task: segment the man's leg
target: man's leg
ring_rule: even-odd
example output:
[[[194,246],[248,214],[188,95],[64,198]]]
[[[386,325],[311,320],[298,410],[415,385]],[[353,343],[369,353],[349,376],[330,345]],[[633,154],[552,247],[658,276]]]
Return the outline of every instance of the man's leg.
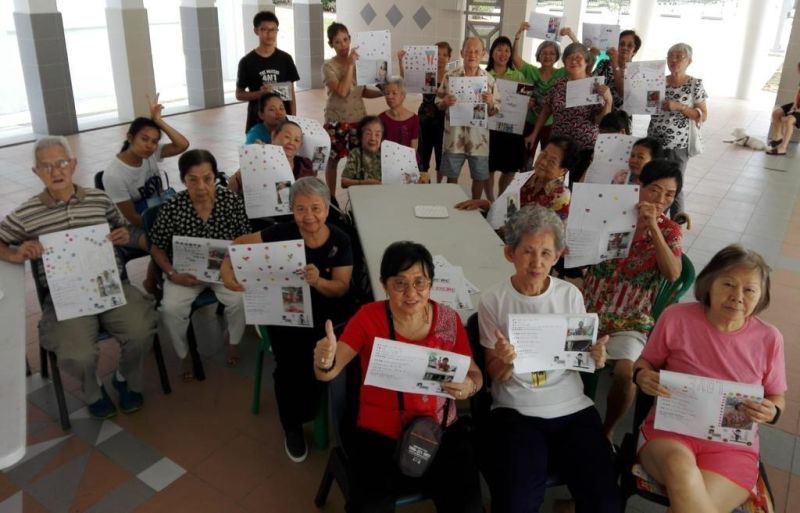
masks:
[[[636,388],[632,381],[632,374],[634,361],[626,359],[621,359],[615,361],[611,386],[608,393],[607,400],[606,414],[604,422],[604,432],[609,441],[613,443],[614,429],[619,421],[629,409],[635,398],[636,392]]]

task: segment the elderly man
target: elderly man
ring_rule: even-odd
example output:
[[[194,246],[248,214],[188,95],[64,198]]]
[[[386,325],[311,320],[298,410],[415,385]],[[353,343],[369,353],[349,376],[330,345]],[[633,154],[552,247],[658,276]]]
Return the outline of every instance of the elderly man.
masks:
[[[98,314],[58,321],[49,291],[45,296],[39,328],[40,343],[43,347],[56,353],[62,369],[79,379],[91,414],[99,418],[110,418],[118,412],[97,374],[99,351],[97,344],[98,333],[101,327],[115,337],[121,347],[119,365],[111,382],[118,392],[120,409],[127,414],[137,410],[143,405],[142,386],[142,362],[151,346],[157,323],[157,315],[152,305],[140,291],[127,283],[122,284],[127,303],[123,306]],[[77,161],[64,137],[45,137],[36,142],[33,150],[35,165],[33,170],[45,186],[44,190],[21,205],[0,222],[0,259],[17,264],[31,259],[36,280],[46,288],[46,281],[41,259],[44,248],[38,240],[39,235],[107,222],[111,230],[109,238],[114,245],[121,246],[128,242],[129,235],[125,219],[112,201],[104,192],[72,184]],[[118,258],[118,265],[121,275],[124,269]]]

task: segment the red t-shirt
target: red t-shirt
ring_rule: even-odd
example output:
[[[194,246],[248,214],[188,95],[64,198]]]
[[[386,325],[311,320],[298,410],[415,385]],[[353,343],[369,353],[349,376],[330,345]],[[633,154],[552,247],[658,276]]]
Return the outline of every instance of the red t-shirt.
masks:
[[[358,426],[397,439],[401,433],[401,422],[396,391],[365,385],[363,379],[366,375],[375,337],[389,338],[389,325],[385,310],[385,301],[377,301],[361,307],[348,323],[340,339],[359,354],[362,372],[362,379],[358,419]],[[409,340],[396,333],[395,339],[402,342],[459,353],[471,357],[471,350],[465,329],[457,312],[451,308],[431,301],[433,313],[433,318],[430,331],[423,340]],[[434,417],[441,423],[446,398],[432,395],[404,393],[403,397],[406,422],[423,415]],[[452,423],[456,418],[455,405],[451,405],[447,424]]]

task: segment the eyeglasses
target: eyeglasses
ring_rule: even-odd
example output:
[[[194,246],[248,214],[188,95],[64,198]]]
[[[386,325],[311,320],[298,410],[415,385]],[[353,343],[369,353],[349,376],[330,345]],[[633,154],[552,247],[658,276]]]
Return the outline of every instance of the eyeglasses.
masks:
[[[418,292],[424,292],[431,286],[431,280],[423,277],[416,278],[412,281],[397,277],[392,277],[387,281],[394,292],[405,293],[411,286]]]
[[[45,162],[41,163],[37,163],[35,169],[43,173],[47,174],[51,174],[55,169],[62,170],[66,169],[71,163],[71,159],[62,159],[53,163]]]
[[[265,28],[267,29],[262,29],[262,31],[267,33],[268,34],[276,34],[280,31],[279,30],[278,28]]]

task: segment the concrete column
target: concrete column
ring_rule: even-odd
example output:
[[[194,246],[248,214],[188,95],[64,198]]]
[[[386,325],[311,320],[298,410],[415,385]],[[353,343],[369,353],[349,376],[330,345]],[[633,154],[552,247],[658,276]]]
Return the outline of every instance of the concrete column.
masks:
[[[293,56],[300,78],[296,86],[300,89],[314,89],[323,87],[321,68],[324,61],[324,53],[325,37],[323,33],[323,12],[321,0],[293,0],[295,55]]]
[[[154,95],[156,91],[147,11],[144,7],[143,0],[106,0],[106,14],[111,60],[119,119],[125,122],[140,116],[149,117],[149,110],[146,95]]]
[[[275,12],[275,6],[272,0],[242,0],[242,18],[244,49],[244,55],[258,45],[258,39],[254,34],[252,21],[255,15],[261,11],[266,11]]]
[[[622,30],[631,29],[636,31],[643,41],[643,45],[647,43],[649,29],[657,8],[657,0],[639,0],[631,3],[632,13],[632,18],[634,23],[633,27],[621,27]]]
[[[203,108],[210,108],[224,105],[224,95],[217,10],[215,6],[215,0],[181,0],[180,13],[186,68],[188,99],[190,105]]]
[[[34,133],[39,134],[64,135],[72,134],[78,131],[76,112],[62,18],[57,9],[56,0],[14,0],[14,18],[29,109]]]
[[[781,105],[792,102],[798,89],[798,84],[800,81],[800,74],[798,74],[798,63],[800,63],[800,16],[795,15],[792,26],[784,60],[779,88],[776,100],[776,105]],[[794,141],[800,140],[800,130],[795,130],[793,136]],[[796,14],[800,8],[800,0],[795,3]]]
[[[748,0],[745,7],[747,14],[745,15],[746,25],[740,57],[740,64],[735,97],[738,99],[749,99],[753,79],[758,75],[753,72],[752,63],[757,62],[758,56],[762,54],[762,47],[760,43],[768,9],[766,9],[762,2],[758,0]]]
[[[582,36],[582,25],[583,13],[586,7],[587,0],[563,0],[563,8],[562,27],[571,27],[581,41]],[[565,46],[571,42],[567,37],[560,39],[565,42]]]

